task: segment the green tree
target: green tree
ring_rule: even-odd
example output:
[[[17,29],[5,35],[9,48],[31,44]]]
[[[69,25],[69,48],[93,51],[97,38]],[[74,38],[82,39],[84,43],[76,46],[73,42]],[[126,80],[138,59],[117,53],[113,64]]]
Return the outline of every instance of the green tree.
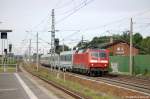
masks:
[[[84,42],[80,41],[76,46],[77,47],[83,49],[88,47],[89,43],[88,42]]]
[[[140,45],[140,44],[143,39],[142,35],[139,33],[135,33],[133,36],[133,44],[135,44]]]
[[[110,36],[104,36],[100,37],[94,37],[91,42],[88,43],[89,48],[90,46],[95,47],[96,47],[100,44],[104,43],[108,43],[110,40]]]
[[[144,38],[141,42],[141,46],[143,50],[144,48],[143,54],[150,54],[150,37],[148,37]]]
[[[130,42],[130,32],[128,31],[124,31],[122,35],[121,34],[120,39],[126,41],[126,42]]]
[[[58,53],[58,54],[63,51],[63,45],[60,45],[56,47],[56,53]],[[67,46],[67,45],[64,45],[64,51],[72,50]]]

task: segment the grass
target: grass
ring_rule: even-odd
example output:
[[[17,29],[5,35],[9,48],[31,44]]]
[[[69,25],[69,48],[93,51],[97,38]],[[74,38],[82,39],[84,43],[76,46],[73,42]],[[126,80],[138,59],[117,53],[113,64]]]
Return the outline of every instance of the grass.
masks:
[[[8,61],[4,63],[6,64],[16,64],[18,62],[14,61],[10,61],[8,62]],[[2,64],[1,60],[0,63],[1,64]]]
[[[11,72],[9,73],[14,72],[16,72],[16,66],[13,64],[17,64],[17,61],[14,59],[11,58],[7,59],[7,63],[5,60],[5,64],[7,64],[6,67],[6,71],[5,72]],[[0,73],[4,72],[4,70],[3,66],[1,65],[0,66]],[[2,63],[2,59],[0,57],[0,64],[3,64]],[[9,64],[10,64],[10,65],[9,66]]]
[[[92,89],[90,89],[86,87],[81,85],[81,84],[73,82],[74,81],[65,80],[64,82],[64,79],[60,77],[58,78],[57,79],[57,74],[52,73],[46,69],[41,68],[40,67],[38,72],[37,72],[34,67],[29,66],[25,66],[25,68],[29,70],[33,73],[42,77],[48,80],[52,81],[56,83],[72,90],[78,93],[80,93],[87,97],[91,99],[115,99],[117,98],[111,95],[107,95],[101,92],[96,91]]]
[[[5,64],[16,64],[17,63],[16,59],[8,58],[6,62],[5,60]],[[0,64],[2,64],[2,58],[0,58]]]
[[[150,72],[146,72],[148,73],[142,74],[142,76],[149,77],[150,77]]]
[[[7,65],[5,68],[7,70],[4,72],[10,72],[8,73],[16,72],[16,66]],[[3,73],[4,71],[4,67],[2,66],[0,66],[0,73]]]
[[[0,67],[0,73],[3,72],[3,68]]]

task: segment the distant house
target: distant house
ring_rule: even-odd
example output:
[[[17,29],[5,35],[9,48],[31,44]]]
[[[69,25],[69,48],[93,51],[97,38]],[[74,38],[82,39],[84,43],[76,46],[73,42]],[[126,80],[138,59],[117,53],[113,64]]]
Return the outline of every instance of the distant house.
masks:
[[[120,40],[118,40],[110,43],[106,43],[98,45],[99,48],[108,49],[110,51],[110,55],[115,55],[128,56],[130,53],[130,44],[128,42]],[[133,45],[132,50],[132,54],[135,55],[139,54],[139,48]]]

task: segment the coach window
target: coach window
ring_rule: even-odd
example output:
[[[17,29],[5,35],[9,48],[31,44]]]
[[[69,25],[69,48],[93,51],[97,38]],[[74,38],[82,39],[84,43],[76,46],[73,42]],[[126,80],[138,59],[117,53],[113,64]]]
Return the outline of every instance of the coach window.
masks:
[[[63,56],[60,56],[60,60],[62,61],[63,60]]]
[[[63,61],[65,61],[65,55],[63,55]]]
[[[68,61],[68,55],[66,55],[66,61]]]
[[[68,53],[67,57],[67,61],[70,61],[70,58]]]
[[[68,61],[70,61],[70,54],[68,54]]]
[[[67,61],[69,61],[69,55],[67,55]]]
[[[69,55],[67,55],[67,61],[69,61]]]
[[[70,53],[70,62],[72,59],[71,55],[72,56]]]
[[[65,61],[65,56],[63,54],[63,61]]]
[[[71,53],[69,56],[69,61],[71,61]]]
[[[65,61],[67,61],[67,55],[65,55]]]
[[[63,56],[60,56],[60,60],[62,61],[63,60]]]
[[[62,56],[60,56],[60,60],[62,60]]]
[[[64,55],[64,61],[66,61],[66,55]]]

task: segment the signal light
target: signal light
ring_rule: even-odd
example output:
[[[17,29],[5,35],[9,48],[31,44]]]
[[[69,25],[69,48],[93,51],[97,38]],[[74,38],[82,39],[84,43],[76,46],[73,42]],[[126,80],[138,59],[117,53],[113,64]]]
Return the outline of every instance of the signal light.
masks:
[[[1,35],[1,39],[7,39],[7,33],[6,32],[2,32]]]
[[[7,54],[7,49],[4,49],[4,52],[6,56]]]

